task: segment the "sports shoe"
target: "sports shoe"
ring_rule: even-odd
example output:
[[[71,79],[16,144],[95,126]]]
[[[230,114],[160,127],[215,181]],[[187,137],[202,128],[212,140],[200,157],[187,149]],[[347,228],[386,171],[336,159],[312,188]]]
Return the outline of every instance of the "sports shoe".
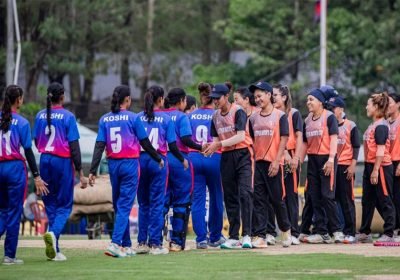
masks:
[[[196,248],[199,249],[208,249],[208,245],[207,241],[202,241],[197,243],[196,244]]]
[[[53,259],[55,258],[57,253],[56,250],[56,238],[53,232],[48,232],[44,234],[43,239],[45,243],[46,248],[45,251],[46,255],[49,259]]]
[[[253,248],[267,248],[268,246],[264,238],[256,236],[252,238],[251,244]]]
[[[286,231],[281,233],[282,246],[285,247],[285,248],[290,246],[292,242],[291,235],[291,231],[289,230]]]
[[[356,237],[357,242],[364,243],[373,243],[372,235],[371,234],[359,233],[358,235],[357,233],[355,239]]]
[[[148,245],[144,243],[139,243],[136,248],[135,250],[136,254],[145,254],[149,253],[150,249]]]
[[[11,258],[7,256],[5,256],[2,263],[4,265],[20,265],[24,264],[24,261],[20,259],[15,258]]]
[[[135,256],[136,254],[136,252],[130,247],[123,247],[124,252],[125,252],[128,257]]]
[[[344,244],[352,244],[357,243],[357,241],[355,237],[350,235],[346,235],[343,241]]]
[[[395,241],[393,237],[386,236],[388,235],[383,234],[381,237],[376,240],[376,242],[381,242],[379,243],[388,242],[395,242]]]
[[[149,254],[154,255],[164,255],[169,253],[169,250],[168,249],[161,246],[152,246],[150,249]]]
[[[53,261],[66,261],[67,259],[65,255],[60,252],[59,251],[56,255],[56,257],[52,259],[49,260]]]
[[[334,241],[330,236],[329,234],[322,235],[320,234],[315,234],[311,235],[306,239],[308,243],[313,244],[320,244],[324,243],[329,244],[333,243]]]
[[[250,236],[247,235],[243,237],[242,240],[242,248],[251,249],[252,247],[251,239]]]
[[[299,237],[298,238],[299,241],[305,243],[307,243],[307,239],[309,236],[308,234],[300,233]]]
[[[242,245],[239,240],[231,239],[226,240],[223,244],[220,245],[221,250],[222,249],[238,249],[242,248]]]
[[[171,241],[169,251],[172,252],[178,252],[182,251],[182,246],[172,242]]]
[[[268,245],[274,245],[276,244],[276,240],[274,236],[269,234],[267,234],[266,237],[266,241]]]
[[[109,247],[107,249],[104,253],[105,253],[105,255],[113,257],[122,258],[126,257],[127,255],[122,248],[118,245],[114,243],[110,243]]]
[[[226,238],[223,236],[221,236],[219,240],[214,242],[210,242],[209,240],[208,245],[208,246],[213,247],[219,247],[224,243],[226,242]]]
[[[334,243],[343,243],[345,237],[343,233],[341,232],[335,232],[333,233]]]
[[[300,241],[297,237],[293,236],[291,236],[291,245],[300,245]]]
[[[393,235],[394,238],[398,237],[400,233],[400,229],[395,229]]]

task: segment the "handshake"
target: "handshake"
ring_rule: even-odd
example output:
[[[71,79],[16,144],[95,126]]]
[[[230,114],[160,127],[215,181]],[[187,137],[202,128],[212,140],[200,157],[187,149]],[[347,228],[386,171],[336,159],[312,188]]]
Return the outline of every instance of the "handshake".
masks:
[[[206,143],[202,145],[201,153],[205,156],[210,156],[216,151],[222,147],[222,145],[220,141],[216,141],[211,143]]]

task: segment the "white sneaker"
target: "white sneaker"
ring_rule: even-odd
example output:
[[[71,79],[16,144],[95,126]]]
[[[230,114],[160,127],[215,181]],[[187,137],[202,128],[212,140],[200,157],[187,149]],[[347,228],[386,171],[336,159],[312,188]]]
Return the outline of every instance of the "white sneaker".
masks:
[[[290,246],[292,242],[291,235],[291,231],[289,230],[285,231],[287,232],[282,232],[281,234],[282,246],[285,247],[285,248]]]
[[[334,232],[333,235],[334,239],[334,243],[343,243],[345,237],[343,233],[344,232]]]
[[[149,252],[149,254],[154,255],[164,255],[169,253],[169,250],[168,249],[161,246],[155,246],[151,247],[151,248]]]
[[[172,252],[179,252],[183,250],[181,245],[171,242],[170,243],[169,251]]]
[[[60,252],[57,253],[55,258],[51,259],[51,261],[66,261],[67,259],[65,255]]]
[[[307,242],[307,238],[310,236],[308,234],[300,233],[299,237],[298,238],[299,241],[305,243]]]
[[[291,244],[294,245],[300,245],[300,241],[297,237],[293,236],[291,236]]]
[[[45,251],[46,256],[50,259],[54,259],[55,258],[57,253],[56,250],[56,238],[53,232],[48,232],[44,234],[43,239],[45,243],[46,248]]]
[[[223,244],[221,244],[220,248],[223,249],[237,249],[242,248],[242,244],[238,241],[240,240],[231,239],[226,240]]]
[[[136,248],[135,250],[136,254],[145,254],[149,253],[150,249],[148,245],[144,243],[139,243]]]
[[[388,235],[383,234],[381,237],[376,240],[376,242],[380,243],[384,242],[382,243],[391,242],[395,242],[394,238],[392,237],[386,236]]]
[[[24,264],[24,261],[16,258],[11,258],[7,256],[5,256],[2,263],[4,265],[20,265]]]
[[[357,243],[357,239],[354,236],[349,235],[345,236],[345,237],[343,241],[344,244],[352,244]]]
[[[136,252],[130,247],[123,247],[124,252],[125,252],[128,257],[135,256],[136,254]]]
[[[268,247],[267,243],[264,238],[256,236],[257,237],[253,237],[252,240],[251,244],[253,248],[266,248]]]
[[[251,240],[250,236],[247,235],[243,237],[242,240],[242,248],[251,249],[252,247]]]
[[[110,243],[110,244],[106,251],[105,250],[105,255],[107,255],[112,257],[123,258],[127,256],[127,255],[122,248],[118,245],[114,243]]]
[[[266,237],[266,241],[268,245],[274,245],[276,244],[276,240],[274,236],[269,234],[267,234]]]
[[[318,234],[313,234],[309,236],[304,240],[308,243],[313,244],[322,244],[324,240],[323,241],[322,235]]]

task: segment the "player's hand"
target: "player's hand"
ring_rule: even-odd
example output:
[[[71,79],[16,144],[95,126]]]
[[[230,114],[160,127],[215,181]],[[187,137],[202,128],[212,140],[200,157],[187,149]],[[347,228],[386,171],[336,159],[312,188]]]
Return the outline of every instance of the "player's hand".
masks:
[[[296,172],[299,165],[300,158],[299,160],[299,158],[295,156],[295,157],[292,158],[290,162],[291,171],[292,173]]]
[[[96,176],[93,174],[89,174],[89,185],[93,187],[94,183],[95,185]]]
[[[355,166],[356,165],[352,164],[346,169],[345,173],[347,173],[346,178],[348,180],[352,180],[355,173]]]
[[[371,174],[370,179],[371,184],[375,185],[378,184],[378,178],[379,174],[377,170],[373,170]]]
[[[164,168],[164,164],[165,164],[163,159],[161,159],[161,161],[159,163],[159,168],[162,169]]]
[[[395,171],[395,175],[396,177],[400,176],[400,164],[399,164],[396,169]]]
[[[185,158],[183,162],[184,170],[187,170],[189,168],[189,164],[187,160]]]
[[[220,141],[216,141],[218,142],[213,142],[205,149],[204,154],[205,156],[209,156],[213,154],[216,151],[222,147],[222,145]]]
[[[206,143],[205,142],[202,146],[201,152],[204,153],[204,152],[208,147],[210,144]]]
[[[48,184],[42,180],[43,179],[39,176],[35,178],[34,179],[34,184],[36,188],[36,194],[39,195],[45,195],[49,194],[49,191],[47,187]]]
[[[328,160],[324,165],[323,169],[325,177],[326,176],[330,176],[331,174],[334,170],[334,164],[333,162]]]
[[[276,160],[272,162],[271,163],[268,170],[268,175],[269,177],[273,177],[276,176],[279,170],[279,161]]]
[[[292,158],[289,153],[289,152],[285,150],[284,155],[284,163],[286,164],[290,164],[292,160]]]

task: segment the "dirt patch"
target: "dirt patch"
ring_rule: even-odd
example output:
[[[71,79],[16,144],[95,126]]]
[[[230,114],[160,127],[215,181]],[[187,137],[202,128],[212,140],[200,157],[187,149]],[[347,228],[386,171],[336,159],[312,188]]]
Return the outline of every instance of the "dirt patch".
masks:
[[[371,256],[387,256],[400,257],[400,247],[376,247],[371,244],[354,244],[350,245],[340,244],[302,244],[297,246],[292,246],[288,248],[284,248],[280,245],[270,246],[265,249],[256,249],[246,250],[267,255],[300,254],[325,253],[336,254],[345,254]],[[102,250],[108,246],[110,240],[64,240],[60,239],[60,248],[68,248]],[[44,244],[42,240],[20,240],[18,246],[21,247],[28,247],[43,248]],[[187,242],[187,246],[186,250],[195,250],[195,242],[191,240]],[[227,253],[238,252],[243,252],[244,250],[226,250]],[[213,253],[220,249],[210,248],[208,252]],[[0,241],[0,245],[4,247],[4,240]]]
[[[356,279],[365,280],[396,280],[400,279],[400,276],[398,275],[365,275],[361,276],[357,276]]]

